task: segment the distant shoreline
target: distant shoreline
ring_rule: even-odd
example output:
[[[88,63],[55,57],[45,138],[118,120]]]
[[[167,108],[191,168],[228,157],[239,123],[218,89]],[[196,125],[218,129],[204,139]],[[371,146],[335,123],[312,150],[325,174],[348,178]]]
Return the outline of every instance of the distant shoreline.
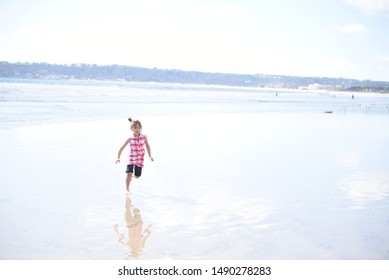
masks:
[[[343,91],[350,92],[368,92],[389,93],[389,82],[383,81],[359,80],[342,78],[308,77],[278,75],[248,74],[208,73],[207,72],[189,71],[166,69],[148,68],[120,65],[101,65],[81,64],[63,65],[43,63],[12,63],[0,61],[0,77],[5,78],[48,80],[76,80],[99,81],[116,81],[171,84],[188,85],[194,86],[197,85],[237,87],[250,88],[266,88],[278,90],[284,89],[289,90],[304,88],[312,88],[316,90],[322,89],[339,92]]]

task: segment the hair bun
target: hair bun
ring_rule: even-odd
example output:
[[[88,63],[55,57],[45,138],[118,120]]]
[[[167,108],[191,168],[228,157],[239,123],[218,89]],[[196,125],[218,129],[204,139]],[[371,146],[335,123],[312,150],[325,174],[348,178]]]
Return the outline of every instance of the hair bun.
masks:
[[[131,122],[132,122],[132,118],[130,117],[127,119]]]

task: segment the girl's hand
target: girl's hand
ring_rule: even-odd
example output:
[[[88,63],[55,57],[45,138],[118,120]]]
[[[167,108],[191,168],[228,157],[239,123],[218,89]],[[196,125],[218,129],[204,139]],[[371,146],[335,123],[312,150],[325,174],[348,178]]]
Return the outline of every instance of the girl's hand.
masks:
[[[116,164],[120,163],[120,159],[117,159],[116,162]]]
[[[154,161],[154,158],[150,156],[150,160],[153,161]]]

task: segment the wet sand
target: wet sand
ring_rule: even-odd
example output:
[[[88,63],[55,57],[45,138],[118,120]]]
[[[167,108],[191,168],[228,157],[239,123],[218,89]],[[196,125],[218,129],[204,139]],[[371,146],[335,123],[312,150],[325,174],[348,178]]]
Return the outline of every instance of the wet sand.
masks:
[[[128,122],[124,119],[116,120],[40,125],[0,130],[0,216],[1,220],[0,259],[389,259],[389,151],[386,147],[389,140],[388,115],[378,114],[324,114],[320,112],[266,112],[242,114],[214,114],[150,117],[142,117],[143,131],[149,138],[155,162],[147,161],[141,178],[132,182],[130,196],[125,195],[125,161],[115,166],[117,150],[129,135]]]

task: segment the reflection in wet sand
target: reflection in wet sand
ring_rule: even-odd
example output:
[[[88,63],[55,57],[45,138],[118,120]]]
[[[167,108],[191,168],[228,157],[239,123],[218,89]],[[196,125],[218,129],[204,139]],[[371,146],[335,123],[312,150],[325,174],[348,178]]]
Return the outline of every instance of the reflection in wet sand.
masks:
[[[376,201],[383,200],[389,197],[389,177],[382,175],[376,174],[362,173],[356,175],[349,179],[345,180],[340,183],[340,187],[346,192],[348,197],[353,200],[355,204],[354,206],[358,208],[362,208],[366,207],[370,203]]]
[[[125,219],[127,231],[127,236],[119,231],[119,225],[115,224],[114,229],[117,234],[119,243],[120,243],[128,247],[127,259],[135,259],[139,257],[144,249],[147,238],[151,235],[151,224],[149,225],[143,231],[143,223],[139,208],[133,208],[133,206],[130,198],[127,194],[125,204]]]

